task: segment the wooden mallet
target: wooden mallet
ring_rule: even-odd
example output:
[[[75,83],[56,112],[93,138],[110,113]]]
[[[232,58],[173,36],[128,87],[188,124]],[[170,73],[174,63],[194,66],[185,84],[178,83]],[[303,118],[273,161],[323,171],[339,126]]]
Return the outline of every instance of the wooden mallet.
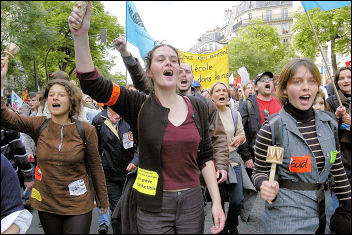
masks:
[[[275,177],[276,167],[277,164],[282,164],[283,160],[283,156],[284,150],[282,147],[273,146],[269,146],[267,152],[266,162],[272,163],[269,178],[269,182],[273,182]],[[271,200],[268,200],[268,204],[272,204]]]
[[[20,49],[17,45],[13,43],[9,43],[9,45],[5,48],[4,52],[5,56],[5,60],[2,61],[2,64],[6,62],[6,60],[11,59],[13,59],[16,54],[20,51]]]

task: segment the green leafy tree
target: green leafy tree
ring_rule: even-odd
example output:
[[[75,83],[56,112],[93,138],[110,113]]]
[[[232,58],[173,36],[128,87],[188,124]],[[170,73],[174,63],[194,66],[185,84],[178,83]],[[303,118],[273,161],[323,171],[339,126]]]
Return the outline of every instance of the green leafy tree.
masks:
[[[308,12],[320,43],[323,45],[329,42],[331,43],[331,60],[334,73],[337,71],[336,56],[337,53],[348,55],[351,50],[351,6],[347,6],[340,8],[331,10],[325,12],[318,8],[313,9]],[[315,60],[319,52],[319,48],[314,37],[314,35],[305,12],[302,8],[298,10],[294,13],[295,23],[292,30],[294,34],[293,39],[295,48],[306,57]]]
[[[238,36],[232,39],[229,44],[229,72],[236,75],[239,68],[245,66],[252,79],[258,74],[265,71],[271,71],[276,74],[280,74],[283,65],[296,56],[293,51],[290,45],[283,45],[280,40],[277,30],[273,27],[263,23],[259,18],[251,21],[249,25],[241,28],[239,30]]]
[[[71,12],[75,2],[71,1],[2,1],[1,6],[1,47],[2,51],[9,42],[13,42],[20,46],[21,50],[18,57],[11,63],[8,74],[8,78],[16,78],[23,77],[26,82],[24,85],[28,90],[36,90],[37,86],[42,87],[46,84],[47,78],[47,72],[51,73],[57,70],[62,70],[69,74],[72,80],[74,79],[75,63],[74,47],[72,37],[68,25],[68,17]],[[124,28],[117,23],[117,18],[106,13],[101,2],[97,1],[93,1],[90,29],[89,31],[90,41],[90,47],[93,60],[100,72],[110,77],[116,77],[115,73],[112,75],[109,73],[114,63],[115,56],[107,56],[108,50],[114,48],[111,42],[116,36],[124,32]],[[106,42],[101,42],[101,28],[105,28],[107,33],[106,38]],[[25,90],[19,87],[18,90]],[[9,79],[11,84],[14,82]]]

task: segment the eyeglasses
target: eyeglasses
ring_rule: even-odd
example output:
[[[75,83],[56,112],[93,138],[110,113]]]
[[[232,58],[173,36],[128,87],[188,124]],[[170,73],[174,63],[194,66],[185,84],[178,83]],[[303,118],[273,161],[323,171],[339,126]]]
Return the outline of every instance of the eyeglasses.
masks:
[[[271,82],[272,80],[273,82],[273,78],[269,78],[271,77],[267,78],[261,78],[259,81],[263,83],[267,81]]]

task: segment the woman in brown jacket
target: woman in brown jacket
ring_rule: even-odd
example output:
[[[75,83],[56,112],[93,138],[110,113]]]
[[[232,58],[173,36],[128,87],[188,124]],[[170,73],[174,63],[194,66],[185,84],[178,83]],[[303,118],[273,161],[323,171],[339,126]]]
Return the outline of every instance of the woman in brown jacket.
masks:
[[[89,182],[86,165],[90,168],[97,206],[105,213],[108,206],[105,178],[97,146],[97,136],[94,127],[87,122],[83,122],[86,144],[84,144],[75,123],[80,109],[81,92],[66,80],[56,79],[49,82],[44,91],[43,98],[47,101],[51,116],[46,128],[39,134],[40,128],[47,118],[43,116],[35,117],[21,116],[9,110],[6,106],[3,96],[3,81],[7,72],[8,61],[3,62],[1,57],[1,125],[26,134],[37,140],[37,164],[35,174],[35,181],[30,200],[32,207],[38,210],[39,217],[45,233],[89,233],[94,203],[92,187]]]

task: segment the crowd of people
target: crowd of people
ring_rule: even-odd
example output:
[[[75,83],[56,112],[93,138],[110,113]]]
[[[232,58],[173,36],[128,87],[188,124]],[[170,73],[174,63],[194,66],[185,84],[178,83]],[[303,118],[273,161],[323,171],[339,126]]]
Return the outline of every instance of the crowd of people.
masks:
[[[126,87],[116,84],[102,76],[94,65],[90,52],[88,34],[90,24],[91,2],[83,19],[79,8],[74,7],[68,19],[69,26],[74,42],[76,74],[80,87],[63,71],[55,71],[42,91],[29,93],[28,102],[23,104],[16,113],[3,97],[3,89],[9,61],[1,57],[1,228],[1,233],[25,233],[31,223],[33,209],[37,210],[44,233],[89,233],[92,219],[99,220],[99,234],[106,234],[111,224],[113,234],[130,233],[204,233],[205,214],[203,205],[210,200],[213,224],[210,233],[238,234],[239,218],[248,222],[258,192],[266,204],[262,218],[265,233],[351,233],[351,68],[347,66],[338,69],[333,79],[338,92],[328,95],[321,85],[321,75],[315,64],[307,59],[295,59],[286,64],[278,77],[268,70],[255,76],[253,81],[238,87],[221,82],[214,83],[210,89],[202,89],[199,82],[195,81],[190,64],[180,62],[177,49],[170,45],[161,44],[154,47],[145,58],[145,69],[128,50],[125,38],[119,36],[113,42],[134,82]],[[92,209],[98,207],[99,218],[92,218]],[[70,24],[82,24],[78,30]],[[229,203],[227,214],[224,205],[225,201]]]

